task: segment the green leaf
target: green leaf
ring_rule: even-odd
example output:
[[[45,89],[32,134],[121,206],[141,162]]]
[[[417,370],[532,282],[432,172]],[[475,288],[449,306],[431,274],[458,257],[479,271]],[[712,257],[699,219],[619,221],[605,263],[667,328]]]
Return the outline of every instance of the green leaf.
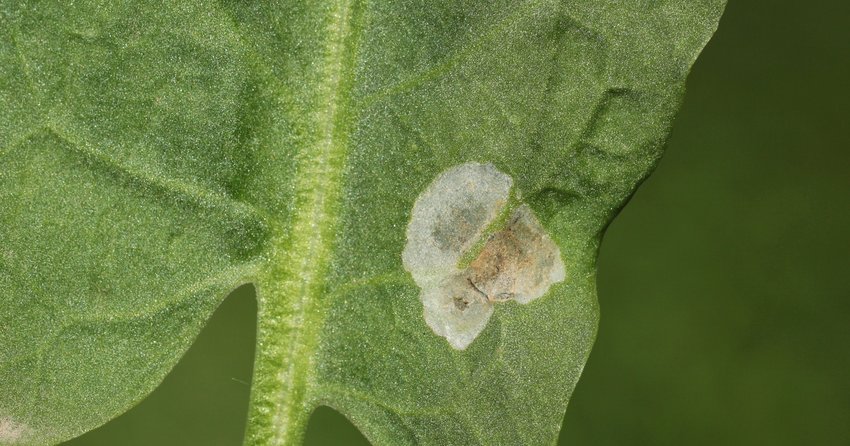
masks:
[[[680,101],[688,70],[716,27],[724,0],[491,2],[231,1],[132,2],[122,1],[45,2],[1,0],[0,21],[0,444],[53,444],[92,429],[131,407],[149,393],[180,358],[217,305],[239,284],[254,283],[258,297],[258,343],[247,442],[254,445],[298,443],[312,409],[325,404],[346,414],[374,444],[550,444],[555,441],[566,405],[590,351],[596,330],[595,257],[603,230],[658,159]],[[511,193],[560,252],[566,275],[531,303],[482,301],[494,311],[480,333],[462,350],[436,334],[425,321],[420,284],[401,262],[416,199],[447,170],[472,162],[487,165],[511,179]],[[503,214],[488,232],[512,229]],[[478,232],[473,255],[490,252]]]

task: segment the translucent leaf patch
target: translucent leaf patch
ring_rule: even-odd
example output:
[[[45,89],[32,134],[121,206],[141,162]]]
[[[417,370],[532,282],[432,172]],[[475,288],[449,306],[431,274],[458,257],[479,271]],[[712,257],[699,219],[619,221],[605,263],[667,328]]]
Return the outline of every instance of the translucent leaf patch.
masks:
[[[449,169],[438,176],[417,198],[407,230],[407,242],[402,257],[404,266],[421,289],[420,297],[424,308],[424,319],[434,333],[445,338],[454,349],[463,350],[482,332],[493,312],[494,305],[511,300],[526,304],[544,295],[553,284],[565,280],[566,273],[559,249],[540,224],[529,206],[522,204],[510,206],[513,179],[490,164],[470,162]],[[463,259],[472,254],[472,260],[466,265]],[[508,218],[500,219],[507,212]]]

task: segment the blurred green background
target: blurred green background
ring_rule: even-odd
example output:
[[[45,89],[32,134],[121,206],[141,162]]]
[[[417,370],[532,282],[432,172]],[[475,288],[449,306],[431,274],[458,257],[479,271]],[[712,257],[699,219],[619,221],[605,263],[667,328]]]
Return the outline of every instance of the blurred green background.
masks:
[[[561,445],[850,445],[850,235],[850,94],[850,3],[845,0],[799,1],[731,0],[717,34],[695,66],[689,81],[687,97],[662,163],[608,230],[600,253],[598,281],[602,318],[596,345],[566,415]],[[150,398],[114,421],[65,445],[69,446],[116,445],[240,445],[248,399],[256,310],[251,287],[243,287],[227,299],[184,359]],[[315,413],[308,431],[308,445],[367,445],[358,432],[340,415],[326,408]]]

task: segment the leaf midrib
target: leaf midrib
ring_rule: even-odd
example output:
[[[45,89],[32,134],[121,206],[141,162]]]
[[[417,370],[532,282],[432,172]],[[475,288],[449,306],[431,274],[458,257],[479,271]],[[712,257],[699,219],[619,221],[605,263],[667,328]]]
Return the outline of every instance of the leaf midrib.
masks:
[[[273,252],[267,270],[259,279],[258,295],[260,323],[270,329],[274,343],[283,345],[270,346],[270,351],[283,355],[277,359],[278,370],[266,370],[258,363],[258,370],[275,373],[277,392],[273,395],[253,395],[260,398],[271,398],[274,409],[270,417],[270,444],[295,444],[301,436],[306,418],[305,413],[306,388],[310,372],[314,368],[313,359],[322,316],[317,307],[324,290],[324,276],[330,262],[342,185],[342,171],[347,152],[347,133],[341,127],[347,101],[344,78],[347,65],[354,56],[346,52],[346,41],[351,31],[351,0],[340,0],[331,18],[324,61],[324,72],[318,87],[317,104],[326,104],[314,121],[317,128],[318,141],[296,155],[294,204],[288,233],[278,233],[272,243]],[[258,352],[258,362],[264,353]],[[278,318],[282,311],[286,317]]]

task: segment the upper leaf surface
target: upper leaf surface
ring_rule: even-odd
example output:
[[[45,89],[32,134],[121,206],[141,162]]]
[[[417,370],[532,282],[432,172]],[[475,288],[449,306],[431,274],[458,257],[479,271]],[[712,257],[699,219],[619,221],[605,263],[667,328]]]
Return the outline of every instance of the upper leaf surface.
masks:
[[[186,349],[218,302],[240,282],[248,280],[258,269],[257,259],[270,229],[261,210],[239,198],[240,178],[252,169],[252,154],[239,139],[246,72],[242,48],[228,28],[226,17],[192,4],[150,7],[112,2],[103,5],[5,2],[0,7],[0,229],[0,426],[0,442],[47,443],[77,435],[119,414],[154,388]]]
[[[0,427],[0,443],[45,444],[68,438],[107,421],[147,394],[172,367],[225,294],[246,280],[256,283],[259,302],[259,342],[248,439],[256,445],[297,440],[311,409],[323,403],[343,411],[376,444],[542,444],[554,442],[565,407],[592,346],[598,317],[594,280],[596,250],[604,228],[660,156],[691,65],[717,25],[723,0],[520,2],[341,2],[329,4],[314,2],[183,2],[152,5],[123,2],[0,2]],[[465,351],[455,350],[426,326],[418,288],[401,264],[413,202],[441,171],[469,161],[491,163],[511,177],[520,200],[529,205],[561,250],[567,279],[530,304],[500,304],[483,332]]]

